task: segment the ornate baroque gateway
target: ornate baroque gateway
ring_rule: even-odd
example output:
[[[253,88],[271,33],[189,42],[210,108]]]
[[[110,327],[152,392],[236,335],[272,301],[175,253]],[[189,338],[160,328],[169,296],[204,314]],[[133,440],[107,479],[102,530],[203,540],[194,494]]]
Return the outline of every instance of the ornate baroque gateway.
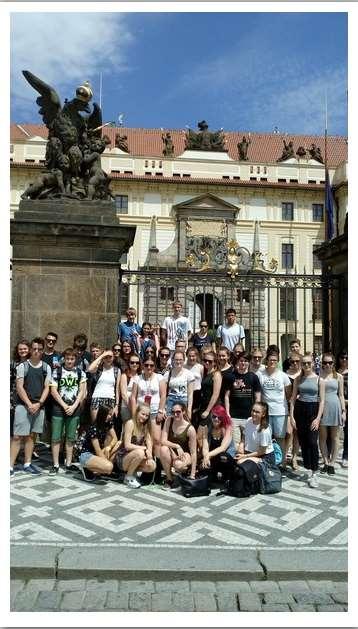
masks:
[[[40,108],[39,112],[49,131],[46,151],[45,170],[23,193],[22,198],[40,199],[65,197],[75,199],[93,199],[108,200],[112,198],[109,189],[110,177],[101,169],[101,155],[110,141],[106,136],[101,137],[102,131],[102,115],[100,107],[94,102],[92,112],[89,105],[93,95],[90,84],[86,81],[76,89],[75,97],[69,102],[66,98],[63,107],[56,91],[29,71],[23,71],[23,75],[30,84],[40,95],[36,101]],[[85,112],[89,116],[83,116],[80,112]]]

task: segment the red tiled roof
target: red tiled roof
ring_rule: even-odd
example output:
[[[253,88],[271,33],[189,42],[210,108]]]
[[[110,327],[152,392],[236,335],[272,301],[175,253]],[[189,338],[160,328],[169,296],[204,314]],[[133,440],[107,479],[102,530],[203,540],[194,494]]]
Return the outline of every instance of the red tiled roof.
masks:
[[[117,128],[106,127],[103,131],[110,139],[113,148],[116,134],[126,135],[130,154],[137,156],[161,158],[163,149],[162,134],[170,131],[174,145],[174,157],[181,155],[185,149],[185,130],[130,128],[123,127]],[[277,159],[281,157],[283,146],[283,139],[292,140],[295,153],[300,145],[308,149],[314,142],[321,150],[322,155],[324,155],[324,136],[298,135],[283,136],[282,134],[266,133],[250,133],[251,143],[248,149],[248,161],[256,163],[276,163]],[[347,160],[348,151],[347,138],[340,136],[327,136],[328,167],[336,167],[341,163]],[[237,143],[241,140],[243,135],[249,136],[247,131],[224,132],[226,140],[226,145],[229,157],[237,161],[238,157]],[[48,130],[44,125],[25,124],[19,125],[33,137],[38,136],[47,138]],[[25,141],[29,137],[15,124],[11,124],[11,142]],[[206,154],[203,150],[203,160]]]

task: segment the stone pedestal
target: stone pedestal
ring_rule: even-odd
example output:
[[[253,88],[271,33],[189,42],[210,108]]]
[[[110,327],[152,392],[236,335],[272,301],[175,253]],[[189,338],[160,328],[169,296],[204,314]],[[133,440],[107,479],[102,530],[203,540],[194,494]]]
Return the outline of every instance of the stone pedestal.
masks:
[[[116,328],[119,316],[118,309],[119,260],[133,243],[136,228],[119,225],[114,203],[105,201],[77,201],[67,200],[22,200],[11,224],[11,243],[13,248],[12,269],[12,312],[11,345],[23,337],[30,339],[37,335],[44,336],[49,330],[59,334],[58,347],[62,349],[72,344],[74,335],[80,332],[87,334],[89,339],[110,346],[116,339]]]

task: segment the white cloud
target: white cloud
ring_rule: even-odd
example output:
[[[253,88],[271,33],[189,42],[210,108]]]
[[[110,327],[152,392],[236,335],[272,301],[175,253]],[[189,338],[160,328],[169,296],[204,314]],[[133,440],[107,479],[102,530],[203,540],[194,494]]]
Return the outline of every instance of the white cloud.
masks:
[[[78,83],[88,79],[92,82],[98,101],[99,73],[103,71],[103,76],[128,70],[126,55],[128,47],[132,42],[133,38],[126,24],[124,15],[109,13],[68,13],[13,13],[11,19],[11,88],[13,104],[18,115],[34,117],[34,98],[36,94],[24,78],[21,71],[25,69],[29,70],[56,89],[62,101],[66,97],[71,98]]]

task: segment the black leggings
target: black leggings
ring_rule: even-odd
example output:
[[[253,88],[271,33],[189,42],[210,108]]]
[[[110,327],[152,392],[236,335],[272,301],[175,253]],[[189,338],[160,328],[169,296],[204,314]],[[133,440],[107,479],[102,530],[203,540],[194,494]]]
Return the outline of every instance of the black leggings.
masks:
[[[311,424],[317,415],[318,409],[318,402],[303,402],[299,400],[296,400],[294,410],[294,418],[296,422],[297,430],[297,434],[302,453],[304,467],[315,472],[318,470],[319,464],[318,436],[318,430],[311,430]]]

